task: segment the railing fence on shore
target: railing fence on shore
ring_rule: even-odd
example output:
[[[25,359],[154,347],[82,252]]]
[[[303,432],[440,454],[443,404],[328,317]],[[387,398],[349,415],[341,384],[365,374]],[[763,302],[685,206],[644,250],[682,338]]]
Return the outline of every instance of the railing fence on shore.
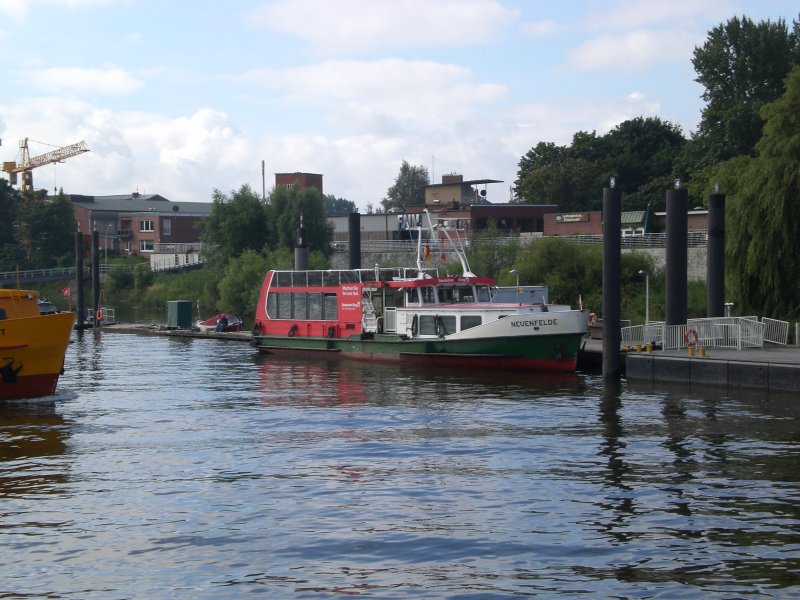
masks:
[[[728,317],[691,319],[684,325],[667,325],[663,322],[623,327],[621,338],[623,345],[631,346],[652,344],[666,350],[672,350],[692,347],[725,348],[741,350],[747,348],[762,348],[767,344],[786,346],[788,342],[789,322],[764,317],[760,321],[755,315],[742,317]]]

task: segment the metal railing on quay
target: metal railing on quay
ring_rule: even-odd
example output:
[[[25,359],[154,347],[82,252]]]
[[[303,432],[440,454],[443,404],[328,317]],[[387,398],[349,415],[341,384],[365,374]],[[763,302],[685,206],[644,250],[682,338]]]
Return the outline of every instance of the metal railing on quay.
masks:
[[[729,317],[690,319],[685,325],[667,325],[663,323],[652,323],[622,328],[622,343],[628,345],[652,344],[666,350],[672,350],[696,347],[737,349],[756,348],[763,348],[766,342],[786,346],[788,342],[788,322],[765,318],[760,321],[754,315],[744,317]]]

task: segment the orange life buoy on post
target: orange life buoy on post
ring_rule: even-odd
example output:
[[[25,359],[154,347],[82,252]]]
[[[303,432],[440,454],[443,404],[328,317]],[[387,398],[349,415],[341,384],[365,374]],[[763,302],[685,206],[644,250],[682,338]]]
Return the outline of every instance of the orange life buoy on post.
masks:
[[[695,329],[691,328],[687,329],[684,335],[684,340],[688,347],[692,347],[696,346],[699,340],[698,332]]]
[[[103,311],[100,309],[98,309],[96,313],[96,318],[97,322],[102,322],[103,318]]]

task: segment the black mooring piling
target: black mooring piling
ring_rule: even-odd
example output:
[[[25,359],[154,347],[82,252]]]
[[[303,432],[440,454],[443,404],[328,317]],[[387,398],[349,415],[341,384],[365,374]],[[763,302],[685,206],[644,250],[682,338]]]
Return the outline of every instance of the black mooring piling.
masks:
[[[707,229],[708,233],[707,246],[707,317],[724,317],[724,283],[725,261],[725,194],[715,193],[708,196],[708,214]]]
[[[688,219],[688,192],[684,189],[680,189],[676,183],[676,189],[668,190],[666,196],[666,325],[682,325],[686,323],[688,299],[687,295]]]
[[[100,308],[100,271],[99,232],[93,229],[92,236],[92,275],[93,297],[93,322],[95,327],[99,325],[97,316]]]
[[[621,275],[621,190],[612,187],[603,189],[603,257],[602,280],[603,333],[602,348],[602,372],[605,379],[618,380],[621,374],[621,357],[620,353],[621,337]]]
[[[83,235],[79,228],[76,232],[75,241],[76,267],[76,308],[77,314],[76,323],[80,329],[84,321],[86,312],[85,307],[84,276],[84,256]]]
[[[361,269],[361,263],[360,214],[357,212],[349,214],[348,223],[349,245],[349,269]]]

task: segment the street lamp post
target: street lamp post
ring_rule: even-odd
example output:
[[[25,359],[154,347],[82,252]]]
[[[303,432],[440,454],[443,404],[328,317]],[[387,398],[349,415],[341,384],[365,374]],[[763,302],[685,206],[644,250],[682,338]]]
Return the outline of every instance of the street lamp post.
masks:
[[[517,302],[519,305],[519,295],[520,291],[519,286],[519,273],[515,268],[508,272],[515,275],[516,277],[516,296]]]
[[[649,273],[643,270],[639,270],[639,274],[645,276],[645,282],[646,286],[645,291],[645,300],[646,304],[645,309],[645,328],[649,323]]]
[[[105,237],[104,249],[104,253],[105,271],[108,272],[108,231],[113,225],[109,223],[106,228]]]

